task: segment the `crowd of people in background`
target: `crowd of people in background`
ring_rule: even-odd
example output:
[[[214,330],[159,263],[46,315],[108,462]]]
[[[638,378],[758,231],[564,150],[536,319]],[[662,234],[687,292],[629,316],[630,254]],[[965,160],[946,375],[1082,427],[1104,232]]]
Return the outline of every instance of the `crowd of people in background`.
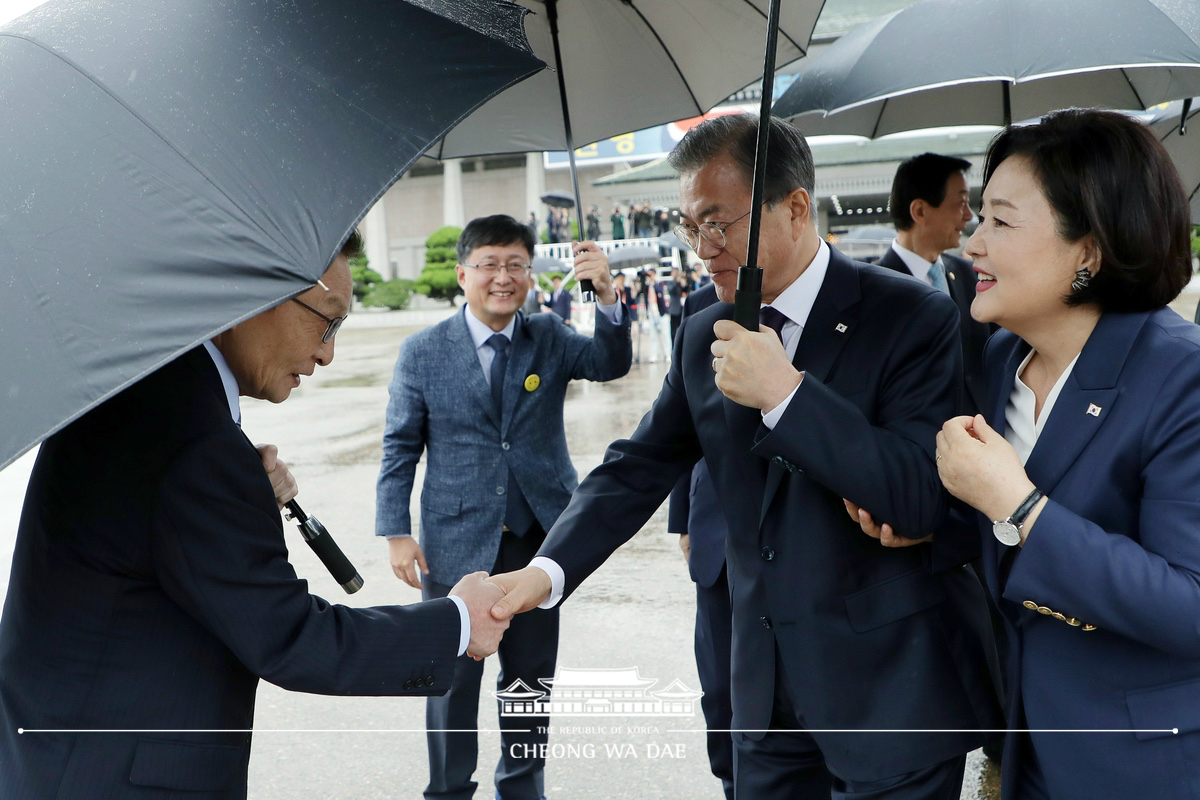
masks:
[[[620,204],[614,205],[608,217],[608,238],[615,240],[630,238],[651,238],[666,235],[672,228],[672,211],[665,207],[652,208],[649,200],[635,200],[623,211]],[[545,217],[544,231],[547,243],[565,243],[573,240],[572,224],[574,217],[571,209],[549,208]],[[600,207],[594,204],[589,207],[584,219],[585,238],[594,241],[604,237]],[[539,227],[536,213],[531,210],[527,224],[540,242]]]

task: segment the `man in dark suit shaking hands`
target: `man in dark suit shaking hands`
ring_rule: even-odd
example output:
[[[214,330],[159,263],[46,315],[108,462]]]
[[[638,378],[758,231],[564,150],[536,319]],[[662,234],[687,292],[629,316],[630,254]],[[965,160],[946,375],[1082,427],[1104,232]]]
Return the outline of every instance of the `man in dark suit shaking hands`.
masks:
[[[608,555],[640,529],[683,474],[705,456],[729,529],[726,554],[734,621],[732,681],[736,795],[757,800],[836,797],[959,798],[966,752],[981,745],[1001,719],[991,671],[990,631],[981,586],[962,568],[933,573],[926,567],[929,544],[891,550],[864,536],[847,515],[842,500],[884,504],[899,533],[933,530],[946,510],[933,459],[933,437],[956,406],[961,367],[957,310],[945,294],[887,270],[854,263],[829,247],[815,231],[812,154],[798,130],[772,119],[759,260],[763,267],[763,326],[753,332],[736,325],[728,302],[711,306],[684,321],[660,396],[630,439],[612,443],[604,461],[581,484],[528,569],[489,578],[508,592],[493,613],[501,617],[569,596]],[[733,300],[737,269],[745,255],[758,118],[731,114],[694,127],[673,151],[670,162],[681,175],[681,230],[707,265],[722,301]]]
[[[480,657],[495,651],[502,631],[487,613],[500,593],[473,574],[456,586],[453,597],[404,607],[346,608],[311,595],[288,562],[279,502],[291,496],[284,468],[271,451],[263,459],[240,429],[239,394],[282,403],[302,377],[333,361],[335,333],[349,310],[352,284],[347,259],[362,247],[355,233],[314,287],[215,336],[73,422],[43,443],[29,483],[13,559],[12,575],[0,628],[0,796],[7,798],[245,798],[255,692],[260,678],[290,690],[336,695],[431,695],[448,690],[457,655],[465,651]],[[18,734],[19,728],[78,732]]]

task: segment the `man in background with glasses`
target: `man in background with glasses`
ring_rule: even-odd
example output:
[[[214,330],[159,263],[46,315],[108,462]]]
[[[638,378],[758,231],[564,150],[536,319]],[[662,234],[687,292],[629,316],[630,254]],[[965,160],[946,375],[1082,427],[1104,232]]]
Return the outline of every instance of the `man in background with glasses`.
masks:
[[[554,314],[518,314],[530,286],[534,239],[528,228],[504,214],[471,220],[458,240],[456,273],[467,302],[460,313],[407,339],[401,346],[390,391],[377,492],[376,534],[388,538],[390,561],[396,576],[431,599],[445,596],[462,576],[478,571],[501,572],[524,568],[569,500],[577,482],[563,427],[563,402],[568,383],[574,379],[606,381],[627,375],[632,359],[629,317],[614,288],[606,256],[593,242],[574,243],[576,277],[594,281],[598,310],[593,338],[580,335]],[[450,692],[427,703],[430,779],[425,798],[471,798],[476,787],[478,705],[483,666],[473,659],[459,658]],[[519,680],[531,688],[555,674],[559,610],[538,610],[513,621],[501,644],[498,689],[507,689]],[[538,800],[544,793],[545,717],[500,718],[502,755],[495,772],[496,797],[506,800]],[[414,537],[409,511],[416,466],[425,451],[427,466],[420,502],[420,544]]]

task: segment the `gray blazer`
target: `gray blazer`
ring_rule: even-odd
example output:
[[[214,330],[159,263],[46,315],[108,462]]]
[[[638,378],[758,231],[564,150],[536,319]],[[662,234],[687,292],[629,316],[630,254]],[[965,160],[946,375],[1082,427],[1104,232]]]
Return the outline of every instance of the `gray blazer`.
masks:
[[[413,531],[409,509],[415,469],[423,451],[427,453],[427,467],[421,495],[420,540],[434,582],[451,585],[468,572],[492,570],[499,548],[509,470],[515,471],[517,482],[544,530],[548,530],[566,506],[578,482],[568,451],[563,422],[563,401],[571,379],[607,381],[626,375],[632,359],[628,310],[623,308],[619,325],[597,312],[593,339],[574,332],[555,315],[518,316],[506,374],[502,418],[497,420],[488,385],[462,312],[409,338],[402,344],[390,387],[383,443],[383,460],[377,487],[376,535],[409,534]]]

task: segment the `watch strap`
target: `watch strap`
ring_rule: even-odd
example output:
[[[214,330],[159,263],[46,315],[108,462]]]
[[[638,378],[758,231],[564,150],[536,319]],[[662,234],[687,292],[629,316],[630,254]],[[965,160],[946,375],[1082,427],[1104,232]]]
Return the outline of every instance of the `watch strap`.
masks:
[[[1035,506],[1045,495],[1039,488],[1035,487],[1025,498],[1009,518],[1008,520],[1019,529],[1020,529]]]

